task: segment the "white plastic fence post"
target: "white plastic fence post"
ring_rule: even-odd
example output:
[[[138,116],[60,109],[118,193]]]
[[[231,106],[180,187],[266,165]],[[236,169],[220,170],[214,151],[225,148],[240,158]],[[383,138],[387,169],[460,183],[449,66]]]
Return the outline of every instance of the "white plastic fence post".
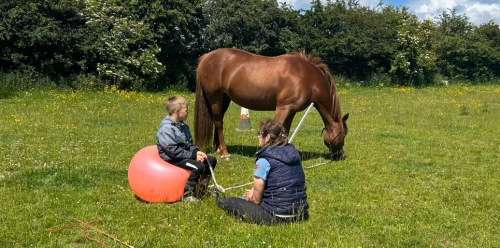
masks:
[[[250,119],[249,115],[249,111],[247,108],[241,107],[240,121],[239,124],[239,130],[251,130]]]
[[[304,121],[306,117],[310,111],[314,104],[315,103],[311,103],[298,125],[294,131],[294,132],[290,138],[289,141],[289,143],[293,143],[292,142],[300,127]]]

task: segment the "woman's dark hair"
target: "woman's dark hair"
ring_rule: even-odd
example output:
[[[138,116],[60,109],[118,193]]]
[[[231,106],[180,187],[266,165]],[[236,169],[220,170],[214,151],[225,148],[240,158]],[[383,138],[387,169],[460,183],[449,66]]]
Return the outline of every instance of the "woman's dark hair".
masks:
[[[285,146],[288,142],[288,136],[285,130],[285,129],[281,123],[274,120],[268,118],[261,121],[260,121],[259,125],[260,135],[264,136],[265,137],[269,134],[270,136],[271,146],[281,146],[279,147]]]

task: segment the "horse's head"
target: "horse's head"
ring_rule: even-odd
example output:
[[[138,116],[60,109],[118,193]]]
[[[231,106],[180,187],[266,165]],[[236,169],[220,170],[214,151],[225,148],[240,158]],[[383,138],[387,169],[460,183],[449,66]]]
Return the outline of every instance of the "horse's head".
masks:
[[[347,114],[342,118],[342,122],[335,126],[331,129],[324,129],[324,135],[323,137],[325,145],[327,146],[329,150],[331,155],[331,159],[336,161],[341,160],[345,160],[346,156],[343,151],[344,141],[348,131],[347,125],[346,124],[349,114]]]

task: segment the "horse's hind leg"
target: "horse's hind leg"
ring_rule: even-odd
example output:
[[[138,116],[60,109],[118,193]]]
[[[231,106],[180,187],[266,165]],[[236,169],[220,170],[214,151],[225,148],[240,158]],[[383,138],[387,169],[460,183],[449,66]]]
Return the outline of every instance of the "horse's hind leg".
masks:
[[[224,141],[223,132],[223,119],[224,115],[228,108],[231,101],[227,95],[223,93],[222,101],[218,101],[212,104],[213,119],[215,128],[214,137],[214,145],[217,150],[221,156],[221,159],[225,161],[230,161],[230,154],[227,152],[227,148]]]
[[[222,99],[222,104],[220,109],[221,111],[222,127],[223,125],[223,118],[228,108],[231,101],[229,97],[225,94],[223,94]],[[217,150],[217,152],[220,152],[219,145],[220,147],[219,136],[218,132],[214,132],[213,143],[214,146]],[[215,122],[215,119],[214,120]]]

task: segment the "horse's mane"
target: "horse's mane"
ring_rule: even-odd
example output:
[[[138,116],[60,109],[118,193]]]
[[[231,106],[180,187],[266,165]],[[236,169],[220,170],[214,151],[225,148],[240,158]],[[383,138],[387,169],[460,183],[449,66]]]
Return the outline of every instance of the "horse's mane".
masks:
[[[321,58],[317,57],[314,56],[314,53],[310,52],[312,53],[307,54],[303,48],[302,50],[294,52],[289,53],[289,55],[296,56],[300,57],[305,60],[312,65],[322,72],[328,80],[330,84],[333,84],[331,75],[330,74],[329,69],[327,65],[321,61]]]
[[[314,53],[312,53],[306,54],[305,49],[300,50],[302,51],[298,51],[289,53],[290,54],[288,55],[297,56],[303,59],[312,65],[321,72],[323,73],[327,80],[330,85],[330,93],[334,99],[331,112],[333,117],[335,121],[339,121],[340,115],[340,106],[338,102],[338,98],[336,94],[337,91],[328,67],[325,63],[321,62],[321,58],[317,57],[314,57]],[[337,114],[336,116],[334,113],[335,111]]]

